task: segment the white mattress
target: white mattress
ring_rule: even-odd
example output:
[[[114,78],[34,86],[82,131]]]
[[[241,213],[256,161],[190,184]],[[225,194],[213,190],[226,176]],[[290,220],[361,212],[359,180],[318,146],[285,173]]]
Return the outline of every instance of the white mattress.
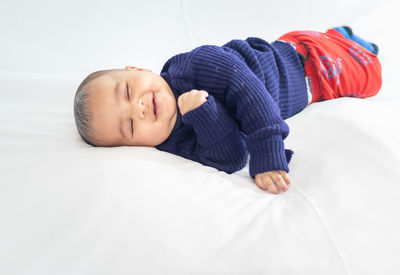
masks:
[[[44,275],[65,274],[201,274],[254,275],[263,274],[330,274],[335,275],[400,274],[398,262],[400,255],[400,129],[399,125],[400,107],[398,36],[399,26],[395,1],[339,1],[327,11],[328,2],[315,1],[294,2],[291,10],[287,2],[249,1],[175,1],[167,2],[115,1],[94,6],[75,0],[56,5],[47,2],[9,1],[0,3],[0,34],[3,38],[0,47],[0,173],[0,274]],[[287,120],[291,130],[285,145],[296,152],[289,166],[292,183],[289,191],[276,195],[258,189],[248,172],[248,166],[231,175],[186,159],[148,147],[94,148],[83,142],[76,130],[73,118],[73,97],[79,84],[87,74],[98,69],[142,65],[158,73],[167,57],[202,44],[221,44],[235,38],[259,36],[270,42],[286,31],[298,29],[323,30],[341,24],[350,25],[356,33],[379,44],[384,76],[383,88],[376,97],[365,99],[344,98],[312,104],[299,114]]]

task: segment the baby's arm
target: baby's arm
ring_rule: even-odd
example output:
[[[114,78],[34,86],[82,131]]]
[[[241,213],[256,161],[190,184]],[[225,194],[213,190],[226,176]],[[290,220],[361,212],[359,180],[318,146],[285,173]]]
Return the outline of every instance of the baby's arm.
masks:
[[[178,106],[181,113],[183,123],[192,126],[196,134],[196,146],[192,148],[193,150],[191,157],[202,164],[213,167],[230,174],[239,170],[245,166],[248,154],[241,136],[238,126],[222,104],[211,95],[208,96],[207,92],[203,90],[193,90],[184,93],[178,97]]]
[[[267,190],[275,194],[280,193],[278,186],[284,191],[288,190],[288,185],[291,181],[286,171],[282,170],[276,170],[257,174],[255,177],[255,182],[258,187],[263,190]],[[191,90],[191,91],[184,93],[178,97],[178,106],[181,113],[183,115],[190,111],[195,109],[199,107],[207,101],[208,93],[203,90]]]

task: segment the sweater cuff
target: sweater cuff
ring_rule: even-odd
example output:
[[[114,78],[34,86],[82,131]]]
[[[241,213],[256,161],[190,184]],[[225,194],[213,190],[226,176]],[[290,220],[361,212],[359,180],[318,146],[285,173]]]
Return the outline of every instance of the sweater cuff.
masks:
[[[195,131],[197,138],[199,144],[204,145],[208,145],[213,144],[219,141],[232,132],[235,126],[235,122],[233,120],[229,115],[226,110],[221,104],[216,101],[212,95],[207,96],[207,101],[197,108],[190,111],[184,114],[182,117],[182,122],[188,125],[192,125]]]
[[[282,137],[279,135],[275,135],[265,140],[260,142],[248,144],[247,145],[248,150],[250,154],[249,169],[250,176],[254,179],[256,174],[262,173],[275,170],[283,170],[289,172],[288,164],[290,161],[294,152],[290,150],[285,149]]]

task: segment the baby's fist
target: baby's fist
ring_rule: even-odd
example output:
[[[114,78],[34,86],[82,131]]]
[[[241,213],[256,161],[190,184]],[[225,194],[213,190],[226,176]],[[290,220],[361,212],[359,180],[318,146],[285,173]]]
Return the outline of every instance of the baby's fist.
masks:
[[[208,94],[206,91],[202,90],[191,90],[191,91],[181,94],[178,98],[178,104],[181,114],[183,115],[188,112],[200,106],[205,102],[207,101]]]
[[[292,183],[290,178],[288,174],[283,170],[277,170],[275,171],[271,171],[258,174],[256,174],[255,179],[256,184],[259,188],[263,190],[267,190],[272,193],[276,194],[280,193],[278,186],[279,187],[283,190],[286,191],[288,190],[288,184]]]

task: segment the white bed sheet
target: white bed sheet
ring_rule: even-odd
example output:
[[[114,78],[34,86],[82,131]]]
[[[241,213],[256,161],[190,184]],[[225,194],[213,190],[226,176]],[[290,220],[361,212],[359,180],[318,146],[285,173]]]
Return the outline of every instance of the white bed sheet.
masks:
[[[0,274],[244,274],[330,274],[335,275],[400,274],[397,262],[400,255],[400,129],[398,125],[400,114],[400,89],[397,83],[399,58],[397,54],[398,38],[392,36],[399,29],[394,1],[337,3],[346,6],[348,11],[332,6],[327,14],[326,4],[316,1],[306,1],[289,10],[283,2],[249,1],[253,6],[233,1],[171,1],[168,5],[152,1],[146,3],[114,1],[110,20],[119,31],[116,36],[121,42],[129,29],[125,26],[138,19],[117,20],[119,11],[151,16],[154,7],[161,5],[165,12],[154,12],[169,19],[137,26],[131,31],[140,38],[157,41],[150,33],[160,28],[165,31],[176,26],[179,30],[159,35],[164,43],[174,34],[176,38],[168,47],[163,47],[161,55],[182,51],[204,43],[220,44],[234,37],[260,36],[270,41],[286,31],[304,28],[322,31],[338,24],[349,24],[358,33],[376,42],[381,48],[380,56],[384,73],[384,85],[378,96],[364,100],[345,98],[313,104],[297,115],[287,120],[291,133],[284,144],[296,152],[289,166],[293,183],[288,192],[276,195],[258,189],[248,174],[248,166],[231,175],[186,159],[147,147],[94,148],[84,143],[75,129],[72,107],[74,93],[82,78],[100,66],[121,67],[130,63],[119,63],[129,50],[123,45],[119,54],[114,53],[117,42],[90,51],[85,47],[79,64],[71,58],[76,51],[59,48],[56,39],[38,35],[32,48],[20,46],[13,49],[11,43],[28,39],[11,32],[28,25],[45,27],[45,21],[28,21],[29,16],[40,16],[41,10],[21,10],[28,19],[0,30],[0,34],[15,34],[1,46],[0,104]],[[129,61],[142,60],[157,72],[165,60],[154,57],[156,53],[150,51],[134,53]],[[2,22],[10,23],[18,6],[11,1],[2,3]],[[69,26],[59,25],[67,38],[83,37],[96,28],[85,25],[80,33],[68,33]],[[103,3],[92,10],[91,17],[100,20],[112,4]],[[32,59],[25,59],[17,54],[21,48],[32,54]],[[77,20],[87,18],[82,11],[71,16]],[[99,41],[106,36],[99,31],[92,34]],[[33,56],[41,44],[47,50]],[[71,2],[67,7],[72,10],[79,2]],[[61,21],[68,16],[59,10]],[[58,51],[61,55],[55,59],[52,54]],[[261,23],[270,27],[266,29],[259,27]],[[137,31],[146,26],[147,32]],[[222,11],[224,20],[218,19]],[[41,16],[51,16],[43,11]]]

